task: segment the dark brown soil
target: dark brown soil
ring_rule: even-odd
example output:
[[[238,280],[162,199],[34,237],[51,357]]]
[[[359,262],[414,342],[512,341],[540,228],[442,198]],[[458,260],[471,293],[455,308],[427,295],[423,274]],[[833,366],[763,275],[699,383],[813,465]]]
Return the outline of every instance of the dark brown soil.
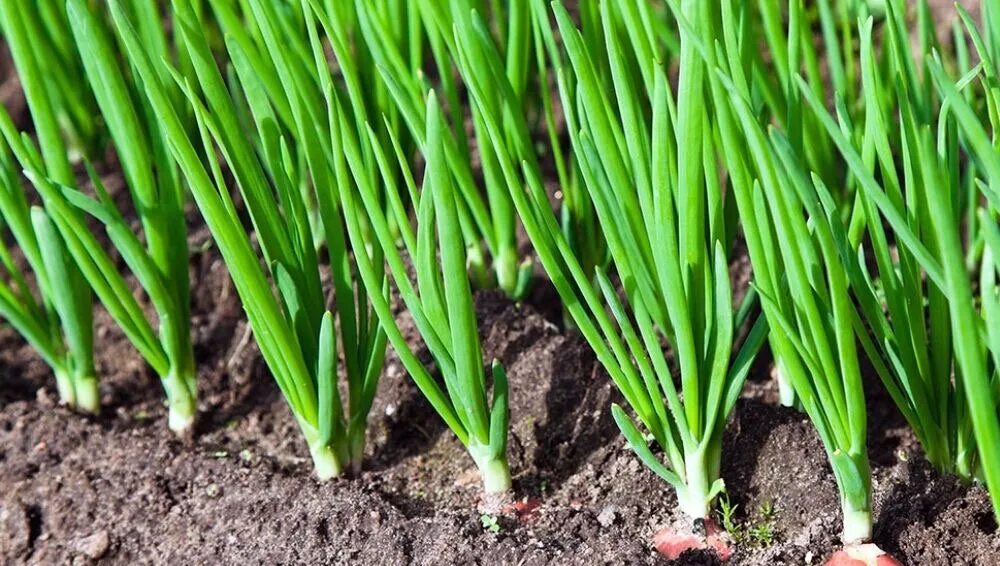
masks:
[[[296,425],[260,358],[221,260],[201,228],[192,238],[192,272],[201,418],[195,438],[182,442],[168,432],[160,385],[105,313],[98,311],[98,346],[104,414],[97,418],[81,417],[59,406],[47,368],[9,328],[0,329],[0,562],[7,564],[294,564],[662,564],[649,542],[660,527],[675,522],[675,495],[627,449],[610,416],[609,405],[619,398],[582,339],[560,329],[557,297],[549,286],[539,285],[525,304],[515,304],[493,291],[477,294],[484,358],[502,360],[510,377],[512,422],[509,454],[517,496],[538,508],[517,518],[501,517],[499,533],[484,529],[477,511],[478,476],[470,459],[413,385],[391,353],[371,416],[367,466],[360,477],[319,484],[311,475],[311,464]],[[762,507],[774,507],[774,543],[740,545],[730,565],[820,564],[837,546],[840,524],[835,483],[814,430],[802,413],[776,406],[766,354],[757,363],[726,434],[723,474],[738,523],[759,524]],[[1000,564],[1000,538],[985,491],[939,475],[922,462],[919,448],[879,386],[869,387],[871,441],[876,493],[875,542],[909,565]],[[15,78],[0,84],[0,97],[14,116],[23,115],[23,100]],[[713,564],[712,556],[689,554],[677,564]]]
[[[486,358],[500,358],[510,374],[512,422],[510,454],[517,496],[539,501],[537,510],[520,519],[502,518],[500,533],[485,531],[476,512],[478,476],[461,446],[428,407],[392,356],[372,415],[368,467],[359,478],[320,484],[310,476],[310,463],[295,424],[247,335],[234,291],[213,248],[194,253],[197,338],[203,418],[196,438],[185,444],[167,431],[159,386],[103,316],[99,349],[106,414],[92,420],[59,408],[44,366],[6,329],[0,336],[0,553],[5,563],[205,563],[447,564],[652,563],[659,561],[649,542],[655,530],[673,521],[674,494],[626,449],[607,410],[616,395],[581,339],[562,332],[530,305],[516,305],[494,292],[479,293],[477,303]],[[741,547],[731,564],[817,564],[836,546],[839,524],[835,484],[814,431],[801,413],[772,406],[764,361],[755,372],[750,396],[740,402],[725,441],[727,458],[723,472],[738,521],[752,520],[767,501],[776,507],[776,542],[767,548]],[[923,465],[895,416],[873,419],[873,449],[895,455],[876,465],[876,542],[910,564],[991,564],[1000,558],[1000,548],[986,493],[938,476]],[[691,556],[684,564],[712,563],[709,557]],[[875,413],[891,413],[875,395]]]

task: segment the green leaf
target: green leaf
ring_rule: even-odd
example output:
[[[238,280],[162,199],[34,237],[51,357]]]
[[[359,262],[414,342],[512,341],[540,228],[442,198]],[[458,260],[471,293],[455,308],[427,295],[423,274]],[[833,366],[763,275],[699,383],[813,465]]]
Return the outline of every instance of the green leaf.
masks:
[[[651,470],[668,483],[677,489],[684,489],[684,483],[679,476],[661,463],[651,451],[642,435],[622,408],[616,404],[612,404],[612,414],[614,419],[629,445],[647,468]]]
[[[506,459],[507,443],[509,431],[509,415],[508,382],[505,370],[498,360],[494,360],[492,364],[493,386],[493,400],[490,412],[490,421],[489,425],[490,435],[489,443],[492,459]]]

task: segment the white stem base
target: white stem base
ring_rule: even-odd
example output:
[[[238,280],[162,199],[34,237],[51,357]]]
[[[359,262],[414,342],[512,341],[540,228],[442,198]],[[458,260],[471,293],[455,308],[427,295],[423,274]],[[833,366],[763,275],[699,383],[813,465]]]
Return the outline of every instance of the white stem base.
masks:
[[[55,370],[57,389],[61,401],[72,409],[96,415],[100,412],[100,397],[97,378],[91,375],[73,378],[70,373],[60,370]]]
[[[518,282],[518,275],[517,256],[516,249],[512,248],[505,248],[500,252],[495,265],[498,287],[510,296],[515,292]]]
[[[678,506],[687,516],[694,520],[703,519],[710,516],[711,512],[710,506],[705,494],[696,494],[689,489],[677,492],[678,500]]]
[[[870,510],[862,510],[852,509],[847,506],[843,506],[843,525],[842,542],[846,545],[852,545],[867,542],[871,539],[872,529],[872,520]]]
[[[796,403],[796,394],[792,385],[781,365],[779,364],[774,367],[774,375],[778,385],[779,395],[779,401],[782,406],[789,407],[794,407]]]
[[[328,446],[322,446],[316,445],[310,447],[310,452],[313,462],[315,471],[317,476],[320,481],[326,481],[340,476],[343,472],[343,466],[333,450]]]
[[[171,406],[168,411],[168,428],[179,435],[187,433],[193,426],[195,418],[194,412],[185,410],[178,410]]]
[[[480,470],[483,480],[485,493],[490,494],[503,493],[509,491],[512,486],[512,482],[509,470],[508,463],[504,460],[496,459],[498,460],[491,460],[480,466]]]
[[[61,402],[72,408],[77,406],[75,389],[68,373],[61,370],[55,370],[55,374],[57,390]]]
[[[76,383],[76,405],[79,410],[96,415],[100,413],[100,393],[97,379],[93,377],[78,380]]]
[[[512,483],[508,465],[505,454],[498,457],[493,457],[489,446],[477,444],[469,444],[468,450],[479,470],[483,481],[485,494],[494,494],[510,491]]]
[[[685,514],[695,520],[708,518],[711,514],[712,503],[722,488],[721,480],[711,480],[705,464],[705,454],[702,452],[689,455],[685,465],[685,473],[687,482],[683,489],[677,489],[678,505]]]
[[[168,405],[168,425],[171,430],[179,435],[187,434],[191,429],[195,421],[197,410],[193,386],[188,385],[194,382],[193,378],[180,374],[173,370],[163,379],[163,384],[166,394]]]

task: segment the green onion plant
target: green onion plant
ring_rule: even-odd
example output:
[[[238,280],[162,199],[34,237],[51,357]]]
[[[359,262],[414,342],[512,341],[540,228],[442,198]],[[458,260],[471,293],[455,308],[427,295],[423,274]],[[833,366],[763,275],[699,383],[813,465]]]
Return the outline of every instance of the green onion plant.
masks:
[[[517,243],[517,218],[509,195],[495,171],[484,166],[485,195],[480,191],[472,165],[470,144],[462,126],[465,120],[458,88],[450,71],[453,66],[447,54],[454,53],[451,13],[445,3],[423,1],[418,4],[437,71],[438,86],[448,104],[455,127],[444,131],[443,144],[449,165],[455,172],[456,189],[462,197],[458,204],[458,214],[463,237],[468,249],[466,254],[474,281],[480,288],[494,284],[511,297],[520,298],[526,293],[531,279],[532,267],[530,260],[521,258]],[[378,11],[366,8],[367,2],[357,0],[355,4],[361,34],[412,138],[418,146],[426,142],[426,107],[424,100],[430,86],[424,73],[413,73],[393,37],[390,22]],[[516,57],[508,70],[514,77],[523,77],[528,66],[523,57]],[[526,11],[511,10],[512,16]]]
[[[646,33],[637,31],[638,45],[625,40],[630,11],[621,12],[605,1],[593,22],[602,27],[598,30],[578,30],[565,9],[556,3],[555,14],[568,56],[564,84],[575,83],[575,96],[561,95],[579,121],[569,135],[583,176],[585,191],[593,205],[626,297],[623,301],[606,270],[583,265],[550,205],[537,160],[532,157],[524,116],[511,106],[511,82],[500,79],[501,61],[491,46],[486,26],[474,13],[455,26],[460,68],[491,143],[479,145],[497,165],[537,253],[580,332],[587,339],[636,416],[615,405],[612,412],[619,427],[644,464],[675,488],[680,508],[693,519],[708,518],[714,498],[725,488],[719,475],[722,431],[737,399],[752,360],[766,336],[766,326],[759,320],[735,356],[731,357],[737,331],[747,316],[733,306],[727,254],[733,243],[734,226],[722,193],[710,114],[696,100],[706,87],[704,65],[689,52],[690,36],[681,33],[681,91],[688,95],[675,102],[663,68],[652,55]],[[664,452],[663,460],[651,450],[641,426]],[[599,68],[608,68],[610,83],[602,82]],[[662,339],[671,344],[673,358],[664,353]],[[588,37],[602,37],[600,45],[588,44]],[[679,369],[680,383],[673,376]]]
[[[168,399],[170,428],[180,434],[189,430],[197,413],[195,368],[190,333],[187,233],[183,209],[184,191],[166,151],[159,126],[139,102],[132,79],[123,73],[117,50],[99,13],[93,13],[84,0],[70,0],[67,5],[75,45],[85,66],[86,75],[117,152],[146,241],[144,246],[115,204],[92,168],[88,168],[97,199],[80,192],[72,174],[54,175],[37,156],[29,140],[20,138],[9,119],[0,122],[0,128],[41,196],[48,213],[85,278],[108,311],[157,374],[161,377]],[[112,244],[148,296],[158,317],[158,335],[125,279],[86,223],[84,212],[102,223]],[[37,105],[49,104],[44,92],[28,94],[40,97]]]
[[[453,170],[445,150],[446,125],[433,90],[428,94],[423,152],[426,163],[422,188],[418,191],[412,172],[391,136],[392,149],[379,146],[372,127],[360,132],[348,121],[334,96],[329,99],[331,120],[335,120],[334,138],[339,147],[341,194],[350,238],[356,248],[366,243],[363,222],[366,218],[383,253],[396,288],[444,379],[443,391],[403,336],[385,296],[372,294],[372,303],[399,358],[423,394],[469,452],[481,475],[486,497],[500,496],[511,489],[511,478],[506,454],[509,416],[507,380],[502,366],[495,360],[492,366],[492,400],[483,364],[468,273],[466,251],[458,213],[460,199]],[[378,179],[390,180],[391,159],[395,159],[417,212],[414,223],[400,206],[392,206],[388,213],[379,205]],[[369,290],[377,289],[384,267],[361,255],[356,259],[361,276]],[[369,144],[377,156],[378,170],[369,170],[362,159],[362,144]],[[401,236],[400,246],[389,228],[388,214],[393,214]],[[411,279],[403,250],[415,272],[416,285]],[[405,189],[397,184],[385,188],[388,194]]]
[[[11,279],[1,285],[0,314],[32,344],[54,371],[60,396],[65,403],[89,412],[99,411],[98,384],[94,367],[92,297],[51,215],[41,208],[29,208],[30,201],[20,182],[20,171],[25,168],[26,151],[17,151],[24,146],[32,149],[33,170],[64,183],[73,184],[76,179],[70,157],[70,137],[62,126],[68,122],[69,109],[76,108],[74,94],[60,98],[45,77],[52,71],[46,65],[68,56],[51,42],[65,37],[50,32],[66,18],[59,8],[51,6],[42,11],[32,10],[20,3],[5,2],[0,5],[0,23],[19,75],[37,135],[38,147],[20,136],[6,110],[0,112],[0,125],[6,139],[2,153],[2,198],[0,214],[34,275],[41,301],[36,300],[29,287],[21,265],[16,264],[6,244],[3,250],[3,264]]]
[[[90,290],[75,264],[52,220],[41,207],[30,207],[14,160],[7,145],[3,143],[3,152],[0,158],[0,218],[23,257],[24,264],[19,264],[7,243],[0,244],[0,261],[7,276],[0,284],[0,316],[18,331],[53,370],[60,399],[67,406],[91,413],[98,413],[100,409],[99,387],[94,366],[92,301]],[[36,298],[25,267],[30,268],[40,299]]]
[[[894,85],[883,85],[869,68],[864,70],[865,92],[869,98],[864,140],[858,145],[842,135],[844,124],[833,119],[817,99],[808,101],[830,132],[862,187],[864,213],[879,278],[873,279],[859,259],[853,270],[859,303],[874,340],[864,345],[886,387],[920,440],[929,461],[939,469],[970,481],[979,478],[990,488],[996,510],[1000,508],[1000,454],[997,449],[1000,427],[996,401],[997,370],[995,250],[997,228],[995,211],[1000,202],[996,179],[1000,171],[996,138],[991,139],[979,116],[973,91],[978,77],[991,131],[997,132],[998,71],[985,41],[964,9],[958,9],[982,63],[955,81],[948,76],[939,57],[930,53],[919,65],[930,89],[918,83],[917,74],[900,70]],[[871,67],[871,21],[863,25],[862,66]],[[896,156],[889,147],[889,120],[899,120],[901,149]],[[970,156],[972,164],[963,164],[962,153]],[[978,295],[972,282],[979,271]],[[889,242],[897,242],[894,255]],[[962,223],[976,220],[963,230]],[[966,186],[976,187],[970,196]]]
[[[933,113],[936,102],[916,76],[909,73],[898,57],[910,58],[908,48],[889,38],[896,79],[887,84],[876,71],[871,18],[859,30],[862,38],[860,60],[866,104],[863,137],[855,141],[844,135],[845,122],[833,120],[820,100],[810,95],[805,97],[846,158],[862,188],[857,201],[861,211],[853,217],[863,219],[868,251],[844,235],[842,256],[853,281],[853,289],[866,329],[860,332],[861,342],[877,374],[920,440],[927,459],[940,470],[970,480],[976,473],[978,459],[962,388],[952,378],[956,357],[949,323],[949,298],[942,287],[940,266],[945,249],[938,247],[932,217],[946,214],[931,205],[930,192],[945,192],[955,214],[963,217],[962,209],[972,203],[965,202],[957,134],[946,106],[940,110],[938,124]],[[943,174],[947,182],[931,189],[920,160],[941,152],[945,164],[932,175]],[[922,154],[924,130],[936,131],[939,146],[932,154]],[[896,155],[892,150],[890,123],[901,123],[899,138],[903,151]],[[880,219],[879,202],[897,222],[888,233]],[[874,261],[875,273],[867,267],[869,256]],[[976,75],[972,72],[963,82],[967,85]],[[888,11],[893,12],[893,3],[887,3]],[[906,245],[891,246],[897,240]]]
[[[278,117],[260,82],[251,74],[240,75],[241,96],[252,111],[252,123],[242,123],[235,94],[229,91],[212,54],[201,23],[189,0],[173,1],[173,20],[192,67],[195,81],[190,81],[151,56],[118,0],[110,8],[122,43],[143,84],[151,107],[163,129],[169,148],[224,257],[265,361],[292,410],[310,450],[317,475],[324,480],[359,468],[363,454],[366,423],[384,360],[385,337],[373,316],[364,289],[358,287],[344,233],[336,186],[329,177],[329,155],[318,145],[307,168],[321,212],[333,289],[332,308],[322,284],[320,258],[314,246],[312,227],[291,154],[275,127]],[[225,159],[234,177],[257,237],[258,253],[243,225],[219,163],[217,149]],[[298,139],[313,139],[303,110],[307,103],[293,81],[286,82],[288,101],[296,120]],[[185,128],[180,111],[171,98],[164,74],[182,87],[199,129],[193,137]],[[271,55],[278,46],[265,36]],[[344,367],[343,384],[337,378],[339,367]],[[369,252],[362,246],[355,259]]]
[[[832,198],[821,202],[812,180],[800,169],[801,161],[788,138],[774,129],[769,136],[754,110],[750,71],[745,64],[745,52],[756,47],[735,25],[740,19],[737,3],[726,1],[700,14],[711,25],[701,24],[696,49],[712,71],[708,75],[730,182],[729,188],[735,200],[753,269],[753,282],[770,329],[769,342],[781,373],[791,382],[799,402],[815,426],[829,458],[839,487],[844,525],[842,537],[847,545],[871,538],[871,476],[866,443],[867,422],[854,323],[857,316],[849,294],[849,278],[838,256],[837,239],[823,219],[838,212]],[[683,29],[700,27],[697,19],[686,10],[676,15]]]
[[[857,183],[829,135],[812,113],[804,111],[798,82],[800,78],[807,84],[811,95],[825,101],[836,95],[841,103],[837,110],[844,116],[845,135],[854,141],[862,138],[870,91],[861,91],[861,66],[856,55],[862,40],[856,21],[877,14],[880,32],[885,38],[885,56],[866,61],[871,70],[892,85],[895,70],[912,70],[911,41],[907,21],[910,16],[906,3],[853,0],[834,2],[823,0],[808,4],[802,0],[789,0],[785,5],[767,0],[758,0],[755,9],[746,10],[736,28],[746,42],[758,42],[765,47],[745,54],[750,95],[756,112],[783,130],[797,155],[804,160],[808,170],[828,187],[844,222],[848,223],[851,242],[858,244],[864,235],[865,218]],[[939,47],[927,0],[914,3],[917,26],[915,37],[918,58]],[[797,403],[794,390],[778,359],[775,367],[781,403],[791,407]]]
[[[423,188],[418,191],[412,166],[390,114],[382,114],[379,124],[362,95],[363,77],[350,60],[335,8],[310,3],[338,58],[343,88],[338,90],[327,80],[324,85],[327,121],[331,134],[330,152],[346,225],[354,248],[371,247],[385,255],[355,255],[356,266],[371,296],[373,307],[400,359],[420,389],[470,453],[481,474],[485,492],[490,499],[501,497],[512,487],[506,454],[508,413],[506,376],[499,363],[493,363],[492,403],[481,357],[467,269],[468,259],[459,213],[462,203],[455,186],[458,177],[444,154],[445,139],[455,139],[438,107],[432,90],[422,114],[427,121],[415,130],[425,162]],[[397,289],[445,380],[443,391],[404,339],[382,289],[386,264]],[[311,36],[318,67],[324,66],[318,34]],[[404,256],[416,271],[416,288],[411,281]],[[376,16],[376,11],[358,7],[362,18]],[[405,203],[411,204],[414,219]]]
[[[736,173],[743,179],[734,183],[734,191],[745,193],[739,196],[743,221],[753,213],[755,228],[743,225],[754,270],[754,282],[771,329],[769,341],[781,371],[793,386],[799,403],[816,427],[825,448],[838,483],[844,520],[843,541],[848,544],[868,540],[871,535],[871,477],[867,451],[865,402],[854,325],[856,315],[849,293],[849,278],[839,258],[837,243],[828,225],[817,219],[837,212],[820,208],[814,185],[799,168],[787,139],[773,133],[770,139],[755,118],[746,99],[735,90],[731,99],[734,115],[739,121],[752,162],[742,165],[750,170]],[[824,205],[833,206],[831,198]],[[730,156],[731,163],[740,159]]]
[[[978,366],[965,345],[975,341],[975,318],[968,314],[972,300],[965,258],[974,254],[962,248],[960,222],[975,201],[967,198],[955,125],[949,123],[950,108],[945,104],[934,127],[935,100],[929,79],[921,82],[920,65],[913,62],[899,7],[889,1],[885,7],[889,20],[883,69],[873,47],[871,18],[859,29],[864,118],[854,117],[837,92],[838,122],[829,115],[822,99],[805,79],[793,76],[799,94],[841,154],[858,186],[849,224],[835,195],[815,170],[809,178],[801,166],[808,163],[792,136],[772,132],[769,143],[751,113],[749,89],[740,89],[740,72],[728,72],[727,87],[741,96],[731,99],[753,153],[766,201],[773,210],[783,191],[798,194],[798,204],[807,214],[808,223],[799,223],[799,231],[811,231],[819,245],[831,289],[821,312],[831,312],[833,320],[820,326],[834,329],[836,341],[824,342],[801,325],[811,317],[797,304],[782,310],[780,297],[761,288],[765,312],[772,325],[772,349],[781,350],[781,332],[787,332],[812,376],[813,392],[794,371],[789,377],[829,452],[843,500],[845,543],[870,537],[870,480],[864,442],[864,405],[853,342],[857,338],[878,375],[920,439],[929,460],[940,469],[969,479],[983,473],[972,433],[977,424],[975,395],[981,395],[983,405],[990,405],[989,375],[980,359]],[[809,254],[802,254],[807,270],[798,272],[787,263],[784,271],[792,297],[801,297],[805,290],[796,290],[794,279],[817,274]],[[972,70],[953,88],[954,104],[968,104],[959,91],[976,76]],[[941,77],[940,63],[929,57],[923,75]],[[858,249],[863,238],[869,243],[876,272],[870,273],[865,251]],[[758,288],[766,265],[755,259],[751,242],[751,256]],[[996,408],[982,426],[988,439],[996,422]],[[952,371],[967,373],[970,364],[977,378],[952,380]],[[934,49],[931,32],[923,34],[926,54]],[[786,367],[794,360],[776,351],[776,358]],[[821,401],[811,409],[807,397],[812,393]],[[897,120],[901,126],[897,135],[887,126]],[[843,301],[850,286],[856,303]],[[879,210],[893,230],[888,237]],[[769,193],[767,177],[776,179]],[[747,217],[741,214],[750,241]],[[825,383],[815,378],[826,370]],[[890,242],[900,242],[894,255]],[[897,156],[891,148],[903,147]],[[781,215],[775,211],[775,228]],[[977,355],[985,357],[983,345]]]
[[[617,364],[605,363],[639,420],[665,452],[669,469],[653,456],[638,428],[620,407],[614,409],[615,420],[644,462],[676,488],[681,509],[694,518],[706,517],[723,486],[719,475],[722,433],[738,396],[750,365],[767,332],[763,320],[758,320],[740,349],[733,354],[736,333],[743,325],[752,296],[738,309],[734,306],[728,258],[736,237],[736,208],[732,193],[723,189],[714,111],[703,104],[708,91],[707,68],[695,48],[710,19],[711,6],[696,2],[682,2],[680,10],[695,17],[695,27],[679,31],[677,95],[670,90],[664,68],[650,54],[655,52],[653,38],[640,32],[639,8],[601,3],[604,46],[597,53],[586,47],[585,35],[572,28],[567,12],[557,5],[556,14],[578,88],[576,113],[580,122],[571,137],[615,267],[633,313],[627,314],[603,272],[597,275],[606,307],[592,301],[577,320],[579,326],[602,327],[603,348],[615,353]],[[631,356],[621,358],[622,347],[602,310],[611,309]],[[673,370],[659,345],[665,337],[672,351]],[[602,83],[596,70],[607,65],[611,79]],[[679,372],[680,389],[674,383],[674,370]]]
[[[978,452],[976,475],[989,489],[996,515],[1000,516],[1000,415],[998,411],[997,387],[1000,382],[1000,306],[998,302],[996,253],[1000,252],[1000,230],[997,223],[997,212],[1000,208],[1000,157],[998,150],[1000,87],[997,63],[966,13],[962,14],[982,60],[984,97],[989,109],[989,125],[994,135],[991,139],[958,88],[946,75],[939,60],[930,60],[928,66],[939,92],[952,112],[964,139],[969,155],[978,160],[982,178],[976,181],[987,201],[984,206],[978,206],[979,227],[987,244],[980,267],[979,296],[974,296],[972,279],[964,261],[962,234],[960,229],[961,211],[941,188],[948,186],[949,174],[959,170],[957,149],[950,151],[946,143],[939,142],[936,153],[928,130],[920,155],[929,204],[936,211],[951,211],[952,215],[935,213],[932,218],[943,281],[940,287],[947,298],[955,353],[957,379],[961,384],[967,405],[958,415],[971,422]],[[996,26],[986,28],[993,46],[1000,37]],[[951,147],[956,148],[958,135],[951,133]],[[932,265],[928,260],[925,269]]]

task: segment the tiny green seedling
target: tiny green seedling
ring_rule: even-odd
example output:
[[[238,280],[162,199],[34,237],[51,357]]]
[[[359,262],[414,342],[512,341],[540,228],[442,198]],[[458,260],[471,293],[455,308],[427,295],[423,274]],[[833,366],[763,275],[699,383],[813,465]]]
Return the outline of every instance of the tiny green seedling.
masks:
[[[759,520],[751,525],[747,532],[747,536],[753,545],[763,548],[771,546],[776,542],[776,528],[777,510],[772,501],[769,500],[762,503],[758,508],[758,512]]]
[[[735,542],[739,542],[740,536],[740,530],[735,519],[735,513],[739,506],[732,504],[728,493],[723,493],[718,500],[718,504],[719,508],[717,512],[720,519],[720,523],[724,530],[732,536]]]
[[[751,517],[744,523],[738,523],[735,517],[738,506],[732,504],[727,494],[723,494],[719,499],[717,512],[722,527],[730,536],[736,544],[753,546],[759,548],[766,548],[773,545],[776,541],[776,526],[777,510],[771,501],[765,501],[758,507],[756,517]]]
[[[766,548],[772,546],[775,541],[775,535],[773,525],[767,522],[762,522],[754,525],[749,528],[746,534],[747,540],[754,546],[762,548]]]
[[[483,530],[487,531],[493,534],[499,534],[503,530],[499,520],[496,516],[489,514],[481,514],[480,520]]]

